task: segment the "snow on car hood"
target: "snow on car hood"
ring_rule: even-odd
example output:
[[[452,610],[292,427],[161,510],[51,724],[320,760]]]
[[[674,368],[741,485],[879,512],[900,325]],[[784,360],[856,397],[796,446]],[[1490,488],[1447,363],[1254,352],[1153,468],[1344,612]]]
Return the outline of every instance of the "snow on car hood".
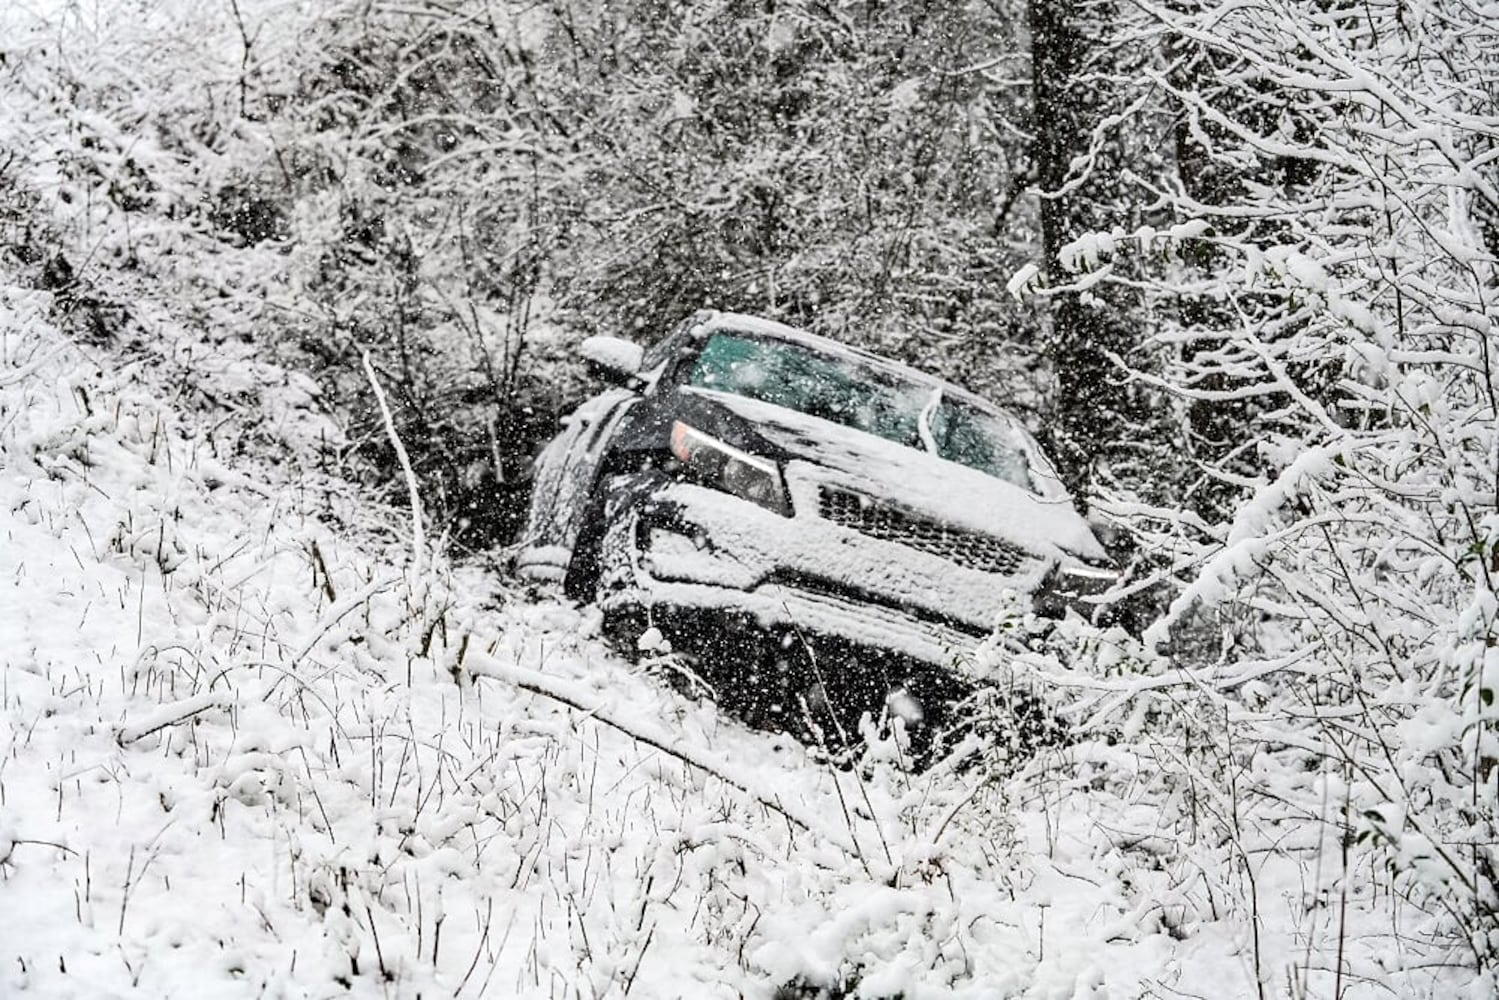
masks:
[[[753,423],[759,435],[794,456],[787,474],[823,479],[866,493],[874,501],[888,503],[957,527],[1001,537],[1037,554],[1055,556],[1057,549],[1092,562],[1108,558],[1086,522],[1065,498],[1044,498],[984,472],[845,426],[770,403],[710,389],[683,386],[683,391],[707,398]],[[842,475],[828,476],[798,466],[819,466]]]

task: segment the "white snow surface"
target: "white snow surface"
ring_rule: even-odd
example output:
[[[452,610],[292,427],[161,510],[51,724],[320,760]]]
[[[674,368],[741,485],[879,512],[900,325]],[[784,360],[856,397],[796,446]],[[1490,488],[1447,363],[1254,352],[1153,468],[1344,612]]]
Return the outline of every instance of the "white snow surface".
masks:
[[[820,765],[786,738],[747,731],[599,645],[592,617],[556,603],[520,603],[484,574],[430,554],[423,577],[408,579],[400,513],[368,506],[334,480],[239,458],[217,410],[181,403],[168,353],[88,351],[68,342],[48,320],[50,297],[3,281],[0,296],[0,997],[766,996],[791,979],[857,985],[855,996],[957,997],[1251,996],[1256,990],[1248,902],[1229,885],[1202,880],[1151,803],[1117,793],[1151,774],[1136,751],[1093,744],[1039,757],[1010,779],[941,768],[920,776],[903,767],[897,744],[878,738],[854,772]],[[1330,890],[1333,872],[1308,885],[1304,867],[1270,851],[1257,859],[1260,968],[1301,973],[1308,935],[1324,944],[1330,918],[1304,902]],[[1378,996],[1378,941],[1349,951],[1365,975],[1344,996]],[[320,420],[302,396],[268,397],[288,426]],[[179,346],[193,331],[163,325]]]
[[[996,641],[980,653],[981,667],[1049,692],[1047,680],[1092,693],[1098,714],[1133,697],[1140,708],[1121,731],[1008,767],[912,774],[885,738],[853,770],[823,766],[798,744],[751,732],[662,679],[680,666],[655,649],[639,666],[611,654],[596,638],[596,616],[552,601],[526,600],[481,568],[430,551],[410,576],[405,513],[376,507],[352,485],[320,473],[320,448],[338,443],[310,380],[263,361],[245,334],[248,298],[169,290],[172,268],[222,270],[226,292],[287,262],[273,249],[231,251],[187,232],[162,206],[200,200],[268,140],[246,120],[219,154],[201,150],[189,167],[142,122],[215,98],[241,71],[242,43],[234,14],[295,39],[317,5],[154,0],[148,5],[0,4],[0,149],[19,153],[5,179],[38,194],[70,257],[103,294],[128,304],[140,327],[111,348],[73,344],[54,324],[56,304],[0,253],[0,998],[772,997],[795,978],[843,985],[852,997],[1493,997],[1493,975],[1473,976],[1445,946],[1443,918],[1377,864],[1378,854],[1341,852],[1337,811],[1348,798],[1336,771],[1298,767],[1287,730],[1275,750],[1231,760],[1231,773],[1182,767],[1182,746],[1153,733],[1146,716],[1190,671],[1157,672],[1122,640],[1064,631],[1076,640],[1059,658]],[[108,198],[108,172],[64,176],[67,163],[122,164],[125,150],[160,186],[159,203],[124,220]],[[1434,711],[1408,720],[1411,744],[1451,743],[1451,716]],[[1248,688],[1276,664],[1221,664]],[[67,78],[47,74],[42,55],[74,67]]]

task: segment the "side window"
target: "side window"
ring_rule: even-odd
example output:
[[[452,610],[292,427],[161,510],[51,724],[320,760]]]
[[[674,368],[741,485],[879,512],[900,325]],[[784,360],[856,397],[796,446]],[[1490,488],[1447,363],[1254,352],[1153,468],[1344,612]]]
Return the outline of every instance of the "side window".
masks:
[[[720,332],[712,335],[697,356],[687,379],[692,385],[727,391],[749,396],[757,396],[753,389],[765,380],[766,366],[763,355],[767,353],[762,345],[750,340]]]

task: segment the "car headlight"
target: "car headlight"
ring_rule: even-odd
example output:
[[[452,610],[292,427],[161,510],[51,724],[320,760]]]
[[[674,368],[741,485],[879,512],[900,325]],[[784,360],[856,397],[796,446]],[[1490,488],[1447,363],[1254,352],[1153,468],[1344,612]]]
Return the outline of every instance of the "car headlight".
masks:
[[[1056,569],[1054,579],[1060,590],[1068,593],[1089,596],[1100,594],[1112,587],[1119,579],[1119,572],[1111,567],[1089,565],[1084,563],[1061,564]]]
[[[786,516],[791,514],[780,469],[774,461],[747,453],[677,420],[672,426],[671,451],[696,480]]]
[[[1077,562],[1054,565],[1035,594],[1035,609],[1039,614],[1049,617],[1063,617],[1069,607],[1092,621],[1098,608],[1097,602],[1092,600],[1112,588],[1120,578],[1118,572],[1110,567]]]

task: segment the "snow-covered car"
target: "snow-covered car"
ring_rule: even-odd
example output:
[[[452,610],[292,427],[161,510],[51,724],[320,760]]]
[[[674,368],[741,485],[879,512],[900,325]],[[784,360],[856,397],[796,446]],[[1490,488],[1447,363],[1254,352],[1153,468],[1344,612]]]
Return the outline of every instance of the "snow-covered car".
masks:
[[[698,312],[648,350],[614,337],[590,337],[580,349],[595,371],[616,384],[578,407],[537,460],[531,510],[516,569],[533,578],[562,580],[570,597],[598,601],[608,626],[623,623],[630,635],[655,625],[677,644],[756,632],[812,652],[830,646],[943,669],[994,628],[1015,594],[1028,595],[1040,611],[1057,613],[1106,588],[1117,578],[1105,552],[1029,433],[1009,414],[960,388],[896,362],[766,320],[735,313]]]

